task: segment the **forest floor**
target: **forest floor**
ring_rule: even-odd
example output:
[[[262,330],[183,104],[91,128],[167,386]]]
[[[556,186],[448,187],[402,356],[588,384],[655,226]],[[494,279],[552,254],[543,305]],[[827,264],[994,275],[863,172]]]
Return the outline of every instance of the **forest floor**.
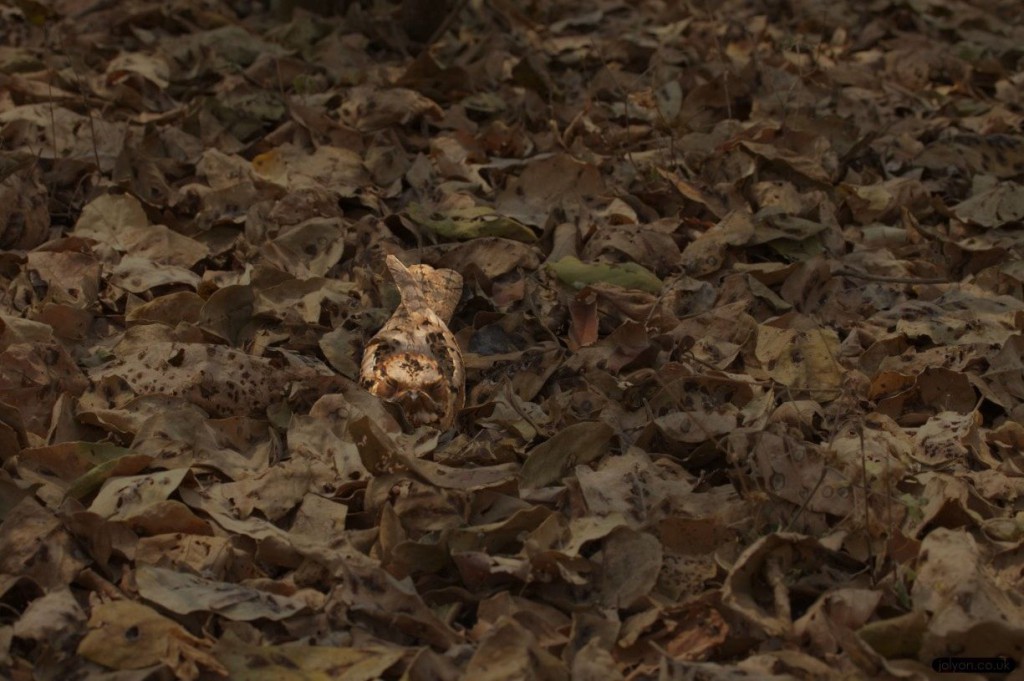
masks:
[[[327,16],[210,0],[0,0],[0,676],[12,679],[433,679],[832,679],[1024,678],[1024,638],[1024,21],[1019,0],[458,1],[449,15],[420,24],[385,0],[358,2]],[[450,327],[466,359],[466,405],[448,431],[409,427],[357,382],[362,349],[399,302],[383,263],[386,254],[459,271],[466,284]]]

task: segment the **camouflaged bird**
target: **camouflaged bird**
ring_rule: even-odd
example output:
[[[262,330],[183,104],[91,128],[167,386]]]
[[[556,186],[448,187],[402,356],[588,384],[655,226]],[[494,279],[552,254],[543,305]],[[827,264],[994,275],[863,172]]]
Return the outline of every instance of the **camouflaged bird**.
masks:
[[[396,256],[388,255],[387,266],[401,296],[401,302],[392,316],[366,346],[360,369],[360,384],[371,393],[398,407],[401,414],[411,426],[429,425],[444,430],[453,425],[456,414],[465,402],[465,373],[460,348],[447,325],[461,296],[463,281],[459,273],[446,269],[435,269],[427,265],[414,265],[407,268]]]

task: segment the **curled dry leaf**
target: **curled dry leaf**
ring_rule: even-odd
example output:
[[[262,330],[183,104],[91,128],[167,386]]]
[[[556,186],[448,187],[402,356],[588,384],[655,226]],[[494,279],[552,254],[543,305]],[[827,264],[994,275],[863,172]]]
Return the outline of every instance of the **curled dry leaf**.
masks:
[[[797,585],[793,581],[809,573],[838,570],[856,571],[861,566],[847,556],[828,549],[814,538],[792,533],[776,533],[759,539],[740,555],[730,571],[722,590],[722,603],[768,636],[791,636],[794,631],[791,595],[791,589]]]
[[[404,88],[379,88],[371,86],[357,86],[350,89],[339,108],[338,113],[343,121],[357,129],[365,131],[372,131],[395,125],[404,125],[417,120],[422,117],[441,118],[443,114],[437,103],[416,91]]]
[[[471,678],[511,679],[516,678],[565,679],[568,675],[563,662],[539,645],[533,633],[510,618],[502,618],[484,639],[466,668],[466,675]]]

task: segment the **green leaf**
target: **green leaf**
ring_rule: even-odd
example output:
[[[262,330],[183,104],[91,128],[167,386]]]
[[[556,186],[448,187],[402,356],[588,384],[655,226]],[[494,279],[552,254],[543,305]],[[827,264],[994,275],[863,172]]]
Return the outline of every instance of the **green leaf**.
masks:
[[[554,263],[547,265],[563,283],[578,288],[597,282],[616,285],[624,288],[641,290],[653,293],[659,293],[663,285],[662,281],[649,270],[636,263],[610,264],[597,263],[587,264],[572,256],[567,256]]]
[[[491,207],[481,206],[453,210],[444,215],[433,213],[419,204],[410,204],[407,209],[407,214],[413,221],[429,229],[442,238],[456,240],[467,240],[484,237],[500,237],[528,243],[536,241],[538,237],[530,228],[514,219],[497,214]]]
[[[71,483],[65,494],[69,498],[82,499],[98,489],[109,478],[122,475],[133,475],[145,469],[154,460],[152,456],[136,453],[132,450],[108,443],[93,443],[81,442],[79,446],[79,454],[96,465]]]

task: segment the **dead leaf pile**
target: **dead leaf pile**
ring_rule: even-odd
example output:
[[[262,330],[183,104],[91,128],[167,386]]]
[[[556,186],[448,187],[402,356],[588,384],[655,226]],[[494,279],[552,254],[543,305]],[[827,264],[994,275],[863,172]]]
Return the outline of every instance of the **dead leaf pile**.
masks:
[[[563,0],[432,3],[451,14],[415,23],[423,1],[185,0],[0,0],[0,390],[0,676],[5,678],[190,679],[928,679],[936,658],[1024,659],[1024,20],[1018,0],[920,0],[675,3]],[[466,361],[467,398],[453,429],[412,428],[356,383],[363,349],[400,302],[383,265],[388,254],[460,273],[464,291],[449,325]]]

